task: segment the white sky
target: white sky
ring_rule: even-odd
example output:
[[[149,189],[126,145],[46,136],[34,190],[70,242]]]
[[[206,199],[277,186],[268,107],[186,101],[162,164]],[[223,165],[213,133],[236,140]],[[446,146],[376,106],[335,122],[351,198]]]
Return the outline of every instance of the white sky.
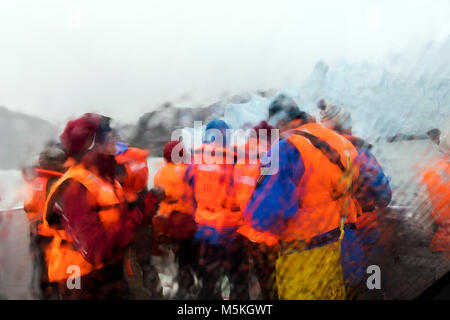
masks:
[[[32,0],[0,0],[0,104],[12,109],[27,112],[57,122],[88,111],[95,111],[126,121],[135,121],[143,112],[151,110],[165,101],[171,100],[185,106],[213,103],[224,95],[259,89],[279,88],[301,82],[310,73],[317,60],[324,59],[328,64],[340,59],[357,62],[367,60],[372,62],[384,59],[388,53],[401,53],[409,45],[422,45],[425,41],[440,40],[450,34],[450,0],[398,0],[392,1],[350,0],[328,1],[272,0],[229,0],[225,1],[205,0],[118,1]]]

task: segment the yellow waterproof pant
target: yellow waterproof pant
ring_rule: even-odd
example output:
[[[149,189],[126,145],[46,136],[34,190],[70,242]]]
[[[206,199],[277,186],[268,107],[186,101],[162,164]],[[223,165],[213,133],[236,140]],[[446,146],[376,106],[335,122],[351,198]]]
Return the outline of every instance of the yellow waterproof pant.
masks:
[[[341,254],[340,241],[336,241],[327,245],[307,250],[297,248],[287,251],[280,255],[276,263],[276,281],[278,290],[279,298],[287,300],[345,300],[346,294],[342,269],[340,261]]]

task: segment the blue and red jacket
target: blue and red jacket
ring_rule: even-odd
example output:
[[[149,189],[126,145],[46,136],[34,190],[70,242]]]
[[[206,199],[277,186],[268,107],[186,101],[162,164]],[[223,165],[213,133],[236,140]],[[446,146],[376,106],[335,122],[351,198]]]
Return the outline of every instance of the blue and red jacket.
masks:
[[[259,181],[244,213],[244,219],[251,219],[253,228],[258,231],[269,231],[276,235],[280,235],[286,224],[286,220],[292,218],[298,211],[301,204],[301,199],[299,199],[297,186],[305,173],[305,167],[301,152],[289,140],[283,139],[273,145],[269,151],[268,158],[264,160],[265,166],[270,167],[269,161],[271,154],[279,155],[278,172],[269,176],[262,176]],[[367,161],[375,159],[369,150],[357,148],[359,162],[363,163],[359,168],[360,177],[371,177],[370,181],[371,189],[360,194],[362,198],[378,203],[389,203],[391,196],[389,181],[376,161]],[[362,277],[365,271],[364,267],[366,263],[361,241],[353,229],[346,230],[342,244],[343,255],[341,260],[345,279],[355,275]]]

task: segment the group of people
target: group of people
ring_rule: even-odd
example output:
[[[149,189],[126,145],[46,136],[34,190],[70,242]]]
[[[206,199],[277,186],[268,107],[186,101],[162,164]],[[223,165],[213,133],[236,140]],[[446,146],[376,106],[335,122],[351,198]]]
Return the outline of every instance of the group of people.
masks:
[[[388,179],[371,151],[372,145],[352,134],[351,116],[346,110],[322,100],[318,104],[321,116],[319,121],[299,108],[293,99],[281,94],[270,103],[269,118],[254,129],[278,129],[281,137],[270,145],[270,138],[258,136],[248,139],[244,154],[236,151],[240,147],[215,139],[205,139],[199,149],[191,150],[180,141],[169,141],[164,147],[164,166],[154,175],[154,187],[148,191],[148,152],[119,141],[107,117],[96,114],[86,114],[67,123],[58,143],[47,146],[40,158],[51,159],[50,163],[41,163],[28,178],[34,196],[24,205],[30,221],[30,233],[40,287],[40,297],[44,299],[163,299],[161,283],[151,259],[160,253],[160,243],[170,244],[179,268],[175,280],[178,285],[177,299],[223,299],[222,284],[226,276],[230,286],[229,299],[250,299],[250,276],[258,280],[262,299],[349,299],[364,298],[366,293],[366,268],[378,259],[377,241],[380,235],[377,222],[377,212],[391,202],[391,191]],[[261,160],[277,151],[278,170],[271,174],[261,175],[262,169],[272,164]],[[225,134],[230,127],[222,120],[213,120],[205,128]],[[186,153],[193,157],[200,156],[201,162],[179,161],[186,158]],[[253,151],[257,163],[247,161]],[[268,148],[255,150],[249,145]]]
[[[30,235],[35,266],[38,271],[39,297],[45,299],[118,299],[127,298],[129,291],[124,283],[124,260],[125,254],[137,235],[145,233],[143,229],[149,222],[159,200],[157,193],[149,193],[147,189],[148,170],[147,161],[148,151],[133,148],[118,141],[111,127],[109,118],[96,114],[85,114],[81,118],[69,121],[60,137],[60,144],[53,144],[51,148],[59,157],[52,157],[52,150],[45,150],[39,157],[43,159],[50,159],[61,164],[52,169],[40,162],[34,176],[28,173],[27,177],[33,190],[31,198],[26,202],[24,207],[30,222]],[[151,276],[151,265],[143,263],[140,271],[145,279]],[[135,260],[144,259],[139,250],[134,250]],[[72,275],[75,279],[75,289],[67,284]]]

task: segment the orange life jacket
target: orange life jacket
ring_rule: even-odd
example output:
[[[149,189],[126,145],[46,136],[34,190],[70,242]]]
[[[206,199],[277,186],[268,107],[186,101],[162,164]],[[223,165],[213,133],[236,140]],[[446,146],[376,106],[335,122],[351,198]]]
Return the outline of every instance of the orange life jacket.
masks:
[[[243,150],[239,148],[242,146],[237,146],[237,150],[241,152],[239,155],[240,157],[234,167],[234,184],[237,201],[242,211],[244,211],[252,195],[256,185],[257,180],[260,174],[260,162],[259,155],[267,153],[267,145],[258,145],[258,139],[250,136]]]
[[[341,217],[346,218],[345,222],[356,223],[358,208],[356,201],[351,195],[352,184],[356,182],[359,172],[357,167],[351,165],[357,156],[357,152],[355,148],[347,139],[317,123],[308,123],[291,131],[287,138],[299,151],[303,160],[305,169],[303,175],[298,184],[297,191],[300,204],[300,209],[293,218],[288,220],[286,228],[281,236],[282,241],[304,240],[307,242],[312,238],[337,228],[341,225]],[[313,143],[314,137],[318,138],[334,150],[334,163],[331,156],[326,154]],[[308,138],[300,134],[313,135]]]
[[[104,180],[86,169],[81,164],[70,168],[62,178],[55,183],[52,187],[44,207],[44,214],[42,223],[39,227],[39,234],[47,237],[51,237],[52,241],[46,249],[45,258],[48,270],[48,277],[50,282],[60,281],[66,279],[71,275],[68,271],[70,266],[74,265],[79,267],[81,276],[88,274],[94,270],[102,268],[102,263],[95,266],[86,261],[82,253],[74,249],[72,240],[69,234],[60,226],[58,227],[50,226],[47,219],[53,209],[60,186],[69,179],[73,179],[83,185],[93,196],[97,202],[99,218],[103,226],[106,231],[117,227],[120,221],[120,214],[124,201],[124,196],[121,185],[116,181],[114,185]]]
[[[260,175],[260,171],[259,164],[246,164],[239,163],[234,166],[234,183],[236,198],[241,210],[244,211],[252,195],[256,185],[256,183]]]
[[[184,180],[184,176],[187,168],[185,164],[166,163],[163,167],[158,170],[154,177],[154,187],[158,186],[163,188],[165,193],[165,197],[163,201],[161,201],[159,208],[159,214],[163,215],[168,217],[171,213],[176,211],[181,213],[190,214],[194,214],[194,205],[192,199],[192,190]]]
[[[232,187],[233,173],[233,163],[226,164],[226,159],[234,159],[234,153],[225,148],[219,148],[212,143],[203,146],[201,150],[197,150],[196,155],[201,151],[203,155],[201,164],[195,164],[193,167],[193,174],[195,178],[194,195],[197,205],[195,213],[195,220],[197,223],[220,229],[224,227],[238,227],[242,222],[242,213],[236,200],[235,193]],[[222,154],[221,160],[217,154]]]
[[[252,139],[250,138],[246,146],[246,154],[250,156],[244,161],[239,161],[234,167],[234,184],[236,199],[242,213],[246,209],[247,205],[250,200],[256,186],[257,181],[260,175],[260,167],[259,160],[257,158],[258,148],[256,139]],[[273,246],[278,242],[278,238],[269,232],[261,232],[254,229],[251,224],[251,218],[249,217],[244,219],[242,224],[237,231],[239,233],[251,241],[258,243],[263,243],[269,246]],[[250,163],[250,157],[258,160],[256,164]],[[262,150],[266,152],[268,150]]]
[[[259,164],[241,164],[239,163],[235,165],[234,172],[234,183],[237,201],[242,212],[246,209],[247,205],[251,198],[260,174]],[[269,246],[273,246],[278,242],[278,238],[269,232],[261,232],[254,229],[251,224],[251,217],[244,219],[242,224],[237,231],[239,233],[255,243],[263,243]]]
[[[28,184],[29,190],[29,198],[25,200],[24,204],[24,208],[27,214],[27,217],[30,222],[34,221],[38,221],[42,219],[45,202],[47,196],[48,184],[50,180],[58,179],[63,176],[63,173],[54,171],[46,170],[37,168],[35,169],[37,176]]]
[[[433,165],[428,167],[424,172],[422,182],[426,185],[432,207],[432,216],[438,226],[438,228],[431,242],[431,251],[450,251],[450,190],[449,186],[450,178],[450,166],[448,161],[444,159],[440,159],[433,162]]]
[[[147,187],[148,179],[149,174],[147,161],[148,151],[137,148],[130,147],[127,151],[123,153],[116,156],[116,160],[118,164],[124,165],[126,172],[126,176],[123,182],[123,188],[125,192],[126,199],[130,202],[136,200],[137,196],[137,192]]]

